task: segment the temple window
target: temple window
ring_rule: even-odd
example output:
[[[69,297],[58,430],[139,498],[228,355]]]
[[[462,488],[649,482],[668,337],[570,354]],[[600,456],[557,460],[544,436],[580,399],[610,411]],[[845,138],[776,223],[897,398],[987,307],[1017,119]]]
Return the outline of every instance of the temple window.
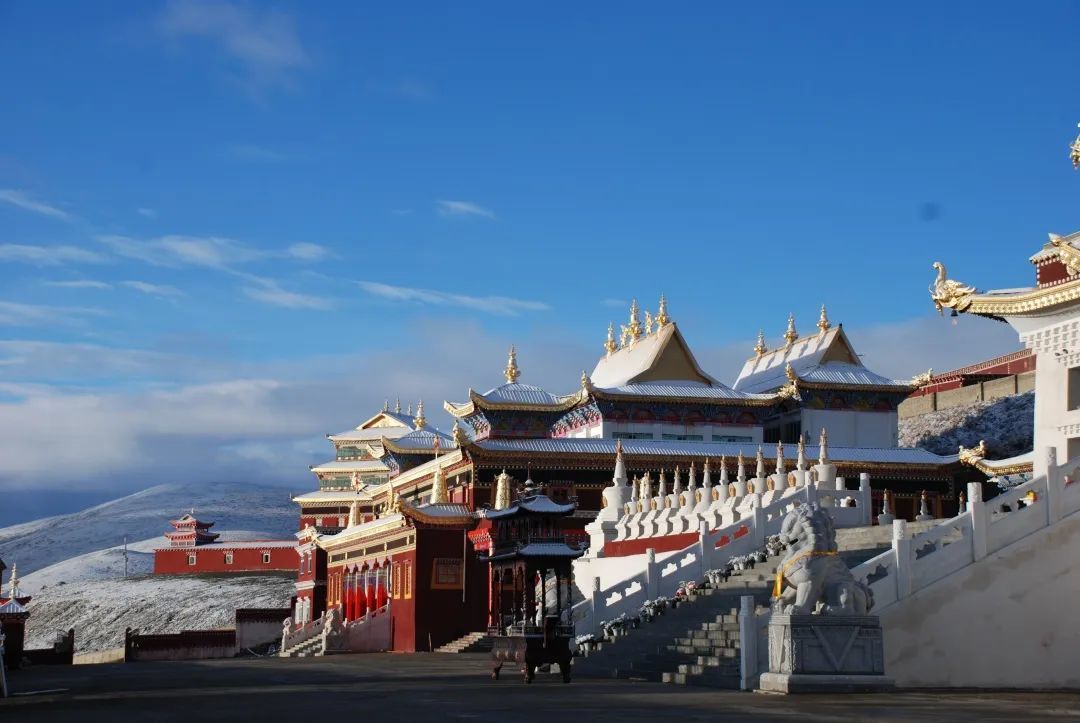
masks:
[[[271,555],[267,552],[262,553],[262,560],[263,564],[269,564]]]
[[[1080,366],[1073,367],[1068,370],[1067,391],[1067,398],[1068,410],[1075,410],[1080,408]]]
[[[194,554],[189,554],[188,557],[188,565],[193,566],[196,564],[196,555]]]
[[[652,433],[644,432],[616,432],[612,434],[612,438],[617,439],[654,439],[654,435]]]
[[[704,439],[703,435],[697,434],[676,434],[664,433],[662,435],[662,439],[667,440],[690,441],[703,441]]]
[[[234,559],[231,551],[225,553],[225,564],[229,565],[233,564]]]

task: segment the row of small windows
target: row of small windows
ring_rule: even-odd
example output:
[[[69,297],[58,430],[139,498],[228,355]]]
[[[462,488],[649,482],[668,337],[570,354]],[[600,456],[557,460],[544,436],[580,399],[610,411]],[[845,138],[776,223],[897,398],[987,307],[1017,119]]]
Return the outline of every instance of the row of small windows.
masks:
[[[705,435],[699,434],[685,434],[663,433],[660,438],[664,440],[687,441],[702,441],[748,443],[753,442],[753,437],[749,436],[721,435],[712,435],[707,441]],[[614,432],[612,437],[617,439],[636,440],[634,439],[651,440],[656,439],[655,434],[648,432]]]
[[[230,565],[234,563],[234,557],[232,552],[226,552],[224,555],[224,562],[226,565]],[[270,564],[271,560],[271,554],[265,551],[262,555],[262,564]],[[196,553],[190,553],[187,559],[188,565],[192,566],[196,565]]]

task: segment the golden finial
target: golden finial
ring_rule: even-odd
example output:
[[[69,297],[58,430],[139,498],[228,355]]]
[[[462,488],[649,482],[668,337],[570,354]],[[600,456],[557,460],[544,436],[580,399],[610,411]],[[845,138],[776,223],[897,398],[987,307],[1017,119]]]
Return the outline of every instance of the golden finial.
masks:
[[[609,323],[607,334],[607,338],[604,344],[605,354],[609,356],[612,354],[619,348],[615,340],[614,331],[614,323]]]
[[[762,357],[768,350],[765,341],[764,331],[760,329],[759,330],[757,338],[757,342],[754,347],[753,350],[758,358]]]
[[[665,295],[662,294],[659,301],[659,306],[656,318],[657,329],[659,329],[671,322],[671,320],[667,312],[667,304]]]
[[[1080,169],[1080,134],[1079,134],[1070,147],[1070,157],[1075,170]],[[1080,127],[1079,123],[1077,127]]]
[[[785,368],[785,375],[789,382],[796,382],[796,375],[792,366],[790,362],[787,362]]]
[[[580,382],[583,389],[587,391],[591,385],[591,381],[587,373],[583,370],[580,378]]]
[[[452,429],[452,438],[457,448],[461,447],[469,440],[464,430],[460,424],[460,420],[455,419]]]
[[[510,347],[507,365],[504,371],[504,377],[508,383],[517,383],[520,373],[517,363],[515,346]]]
[[[831,328],[831,324],[828,319],[826,309],[826,307],[823,303],[820,310],[820,314],[817,326],[822,333]]]
[[[798,338],[798,334],[795,327],[794,313],[789,313],[787,328],[784,335],[784,339],[786,340],[788,346],[791,346]]]
[[[426,419],[424,415],[424,405],[422,400],[418,401],[416,417],[414,419],[414,427],[418,430],[423,429],[426,425]]]
[[[633,299],[631,304],[629,321],[628,325],[623,327],[623,338],[625,346],[627,340],[632,344],[638,340],[642,333],[642,329],[639,317],[639,308],[635,299]]]
[[[647,309],[645,312],[645,335],[651,335],[653,331],[653,326],[654,322],[651,313]]]

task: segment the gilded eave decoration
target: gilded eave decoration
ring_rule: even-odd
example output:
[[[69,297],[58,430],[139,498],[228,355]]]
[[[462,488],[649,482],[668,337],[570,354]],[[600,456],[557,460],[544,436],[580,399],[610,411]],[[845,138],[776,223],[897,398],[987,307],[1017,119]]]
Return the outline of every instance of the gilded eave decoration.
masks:
[[[959,312],[965,312],[971,304],[972,297],[976,292],[976,288],[951,279],[947,279],[947,270],[943,263],[935,261],[932,266],[938,272],[935,281],[929,287],[931,298],[937,310],[942,313],[945,308],[949,308]]]
[[[1069,243],[1059,235],[1050,233],[1049,236],[1049,243],[1055,247],[1059,259],[1065,266],[1069,274],[1073,276],[1080,274],[1080,251]]]

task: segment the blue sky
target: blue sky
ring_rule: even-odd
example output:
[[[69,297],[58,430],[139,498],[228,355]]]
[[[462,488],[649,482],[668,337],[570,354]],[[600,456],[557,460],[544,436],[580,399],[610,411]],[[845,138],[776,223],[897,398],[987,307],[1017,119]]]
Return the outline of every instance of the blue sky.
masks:
[[[0,1],[0,166],[0,424],[0,486],[30,497],[58,488],[105,494],[158,481],[244,476],[307,489],[306,464],[327,455],[322,434],[356,423],[386,397],[441,399],[496,385],[508,342],[518,343],[526,379],[566,392],[596,359],[608,321],[623,321],[630,297],[652,308],[662,291],[687,337],[717,376],[730,382],[759,327],[779,339],[789,310],[811,329],[820,303],[851,332],[870,367],[898,376],[958,364],[1014,347],[1016,337],[1003,325],[965,319],[955,328],[935,316],[926,296],[934,259],[948,263],[951,275],[986,288],[1028,285],[1033,273],[1024,260],[1052,232],[1080,227],[1077,178],[1066,157],[1080,113],[1074,90],[1080,50],[1067,31],[1080,21],[1075,3],[733,4],[551,3],[527,9],[511,4],[424,4],[177,2],[32,3]]]

